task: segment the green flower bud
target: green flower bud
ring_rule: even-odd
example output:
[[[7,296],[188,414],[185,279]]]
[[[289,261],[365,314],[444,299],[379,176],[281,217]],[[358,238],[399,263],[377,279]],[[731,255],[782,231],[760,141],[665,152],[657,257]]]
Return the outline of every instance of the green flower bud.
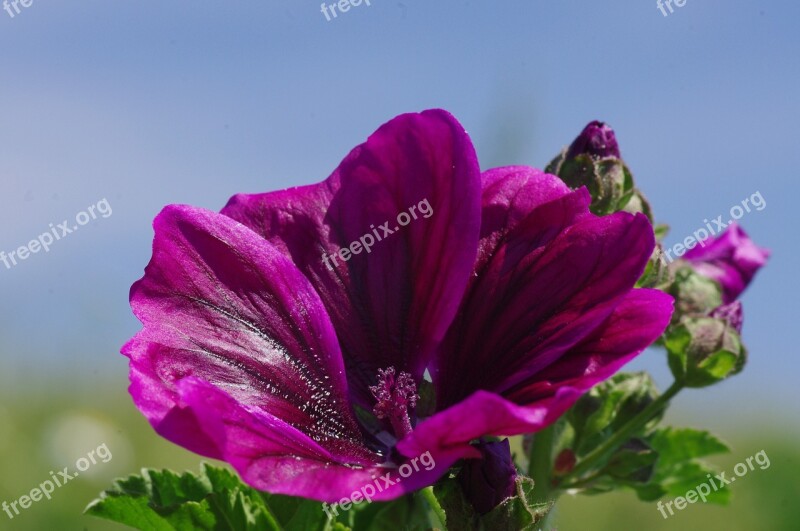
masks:
[[[571,144],[546,167],[547,172],[558,176],[569,186],[574,189],[586,186],[592,196],[591,211],[598,215],[605,215],[625,209],[630,203],[630,212],[644,212],[652,222],[650,208],[643,196],[634,186],[632,174],[622,160],[613,130],[602,122],[591,122]]]
[[[673,315],[673,323],[677,323],[683,316],[694,316],[707,315],[714,309],[722,304],[722,292],[718,283],[701,275],[681,261],[670,264],[671,271],[674,275],[674,279],[666,292],[675,298],[675,311]]]
[[[746,360],[747,352],[736,329],[736,324],[725,317],[684,317],[678,326],[672,327],[666,334],[665,345],[668,352],[669,365],[676,380],[682,382],[688,387],[703,387],[711,385],[741,371]]]

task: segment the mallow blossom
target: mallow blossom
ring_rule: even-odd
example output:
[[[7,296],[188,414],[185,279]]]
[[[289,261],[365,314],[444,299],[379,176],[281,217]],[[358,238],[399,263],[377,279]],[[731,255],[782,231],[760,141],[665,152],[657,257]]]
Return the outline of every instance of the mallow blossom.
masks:
[[[461,125],[443,110],[397,116],[352,150],[326,181],[265,194],[235,195],[220,213],[185,205],[168,205],[154,220],[153,255],[143,277],[131,287],[131,306],[144,327],[121,350],[130,360],[131,393],[135,403],[161,436],[198,454],[229,462],[250,486],[266,491],[334,502],[371,483],[382,488],[373,498],[385,501],[433,483],[460,459],[480,459],[487,448],[472,444],[481,437],[536,432],[556,421],[586,390],[609,377],[658,338],[670,320],[673,298],[657,290],[633,288],[654,248],[654,231],[644,215],[621,212],[599,217],[589,212],[590,197],[585,188],[572,191],[556,177],[528,167],[501,167],[481,173],[471,141]],[[429,200],[434,215],[419,219],[332,269],[321,260],[423,199]],[[436,464],[401,479],[392,470],[429,451]]]

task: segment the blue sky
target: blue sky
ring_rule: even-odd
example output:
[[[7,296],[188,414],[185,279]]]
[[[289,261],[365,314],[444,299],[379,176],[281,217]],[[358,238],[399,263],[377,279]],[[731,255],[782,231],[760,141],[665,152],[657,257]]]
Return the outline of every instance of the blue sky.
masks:
[[[125,377],[125,362],[117,349],[139,327],[127,305],[127,290],[150,258],[151,220],[165,203],[186,203],[218,210],[233,193],[263,191],[322,180],[351,148],[395,114],[438,106],[452,111],[470,132],[484,167],[509,164],[543,165],[590,120],[603,119],[615,127],[624,155],[660,220],[672,224],[671,245],[758,190],[768,206],[745,216],[740,223],[758,243],[773,250],[772,260],[745,296],[745,338],[752,354],[746,372],[713,390],[679,397],[682,410],[720,413],[723,417],[799,411],[795,379],[800,363],[792,347],[798,294],[795,276],[799,152],[796,129],[800,99],[798,62],[800,5],[789,1],[688,2],[665,18],[651,1],[618,0],[601,2],[509,0],[503,2],[374,0],[327,22],[318,3],[304,0],[228,3],[36,2],[12,18],[0,10],[0,181],[0,250],[10,251],[105,197],[114,211],[8,271],[0,265],[0,386],[52,384],[72,374]],[[662,383],[669,383],[661,355],[647,352],[633,367],[653,369]]]

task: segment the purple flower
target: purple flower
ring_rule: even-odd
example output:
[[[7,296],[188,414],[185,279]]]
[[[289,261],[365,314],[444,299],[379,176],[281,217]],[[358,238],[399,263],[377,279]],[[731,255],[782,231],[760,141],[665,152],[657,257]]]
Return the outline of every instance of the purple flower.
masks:
[[[122,350],[130,359],[131,393],[136,404],[160,435],[197,453],[229,462],[248,484],[262,490],[334,502],[372,484],[380,501],[435,483],[457,460],[482,456],[469,442],[485,435],[499,436],[535,432],[555,421],[583,392],[608,377],[659,337],[671,318],[672,298],[656,290],[633,289],[654,247],[653,230],[645,217],[621,212],[600,218],[590,213],[587,190],[572,191],[556,177],[525,167],[498,168],[481,174],[472,145],[461,125],[447,112],[436,110],[393,118],[349,154],[330,177],[321,183],[271,193],[234,196],[220,214],[191,206],[168,205],[156,218],[152,258],[143,277],[131,288],[131,306],[144,327]],[[435,407],[425,408],[420,396],[426,369],[436,392]]]
[[[587,154],[596,159],[611,157],[620,158],[621,156],[618,144],[613,129],[603,122],[598,121],[594,121],[589,123],[569,147],[566,156],[567,160],[573,158],[581,154]]]
[[[764,266],[770,254],[769,250],[758,247],[737,224],[733,223],[725,232],[716,237],[711,237],[687,252],[683,258],[689,262],[698,273],[719,283],[722,289],[723,303],[731,303],[744,291],[760,268]]]

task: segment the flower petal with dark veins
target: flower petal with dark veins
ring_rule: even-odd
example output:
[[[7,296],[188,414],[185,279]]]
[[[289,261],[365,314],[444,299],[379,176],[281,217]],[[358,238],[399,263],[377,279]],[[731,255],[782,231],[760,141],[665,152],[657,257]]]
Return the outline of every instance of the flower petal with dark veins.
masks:
[[[290,424],[258,408],[250,407],[235,399],[229,394],[196,378],[190,377],[180,381],[177,386],[181,401],[199,421],[206,435],[220,450],[221,458],[233,466],[245,482],[257,489],[273,493],[304,497],[330,503],[338,502],[358,491],[371,495],[373,500],[383,501],[393,499],[431,484],[444,474],[455,461],[470,452],[438,451],[421,460],[426,466],[422,466],[419,459],[399,463],[403,471],[396,465],[388,466],[379,463],[344,461]]]
[[[584,188],[573,192],[558,191],[555,199],[540,204],[531,203],[529,214],[500,232],[482,229],[479,257],[462,305],[438,357],[434,380],[437,386],[440,408],[452,405],[477,389],[489,390],[500,394],[548,367],[602,324],[631,289],[640,275],[654,246],[653,230],[645,217],[619,213],[599,218],[588,212],[590,197]],[[501,203],[489,201],[484,197],[484,218],[499,218],[486,205],[496,210]],[[535,181],[546,189],[552,188],[553,176],[541,174]],[[483,193],[492,196],[490,188]],[[518,213],[509,218],[520,218]]]
[[[379,369],[390,366],[412,375],[417,382],[455,314],[475,259],[480,221],[480,172],[472,144],[462,126],[446,111],[435,110],[399,116],[379,128],[365,143],[355,148],[328,179],[318,184],[263,194],[234,196],[221,213],[242,222],[285,253],[312,283],[329,313],[340,342],[354,398],[369,409],[372,399],[369,390]],[[323,263],[323,255],[329,257],[359,241],[348,261],[337,255]],[[412,217],[405,227],[398,223],[398,215],[405,212]]]
[[[349,463],[376,462],[380,458],[365,446],[348,399],[347,384],[335,332],[317,294],[305,278],[286,257],[252,231],[224,215],[193,207],[169,206],[156,218],[152,258],[143,278],[131,288],[131,306],[144,327],[122,350],[130,359],[133,400],[160,434],[178,444],[212,457],[219,457],[222,449],[206,436],[207,430],[182,402],[176,386],[179,381],[191,376],[222,390],[244,406],[268,413],[295,427],[336,458]]]

